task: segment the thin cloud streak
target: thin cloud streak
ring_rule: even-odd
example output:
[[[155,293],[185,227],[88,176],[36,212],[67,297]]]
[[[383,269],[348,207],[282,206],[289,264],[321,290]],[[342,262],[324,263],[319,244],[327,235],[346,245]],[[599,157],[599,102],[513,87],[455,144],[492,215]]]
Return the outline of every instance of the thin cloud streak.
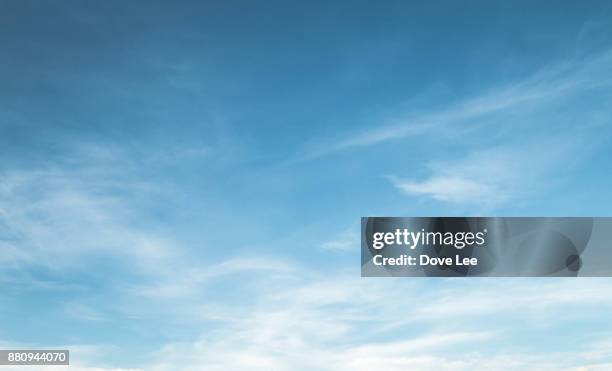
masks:
[[[495,207],[514,199],[525,199],[561,181],[564,174],[568,174],[574,166],[589,156],[590,152],[596,148],[596,140],[589,140],[595,135],[585,127],[581,134],[545,138],[535,141],[515,143],[470,152],[461,158],[444,161],[431,162],[429,166],[431,175],[421,180],[391,176],[387,177],[392,185],[405,194],[453,204],[464,204],[481,206],[487,208]],[[548,148],[544,153],[541,148]]]
[[[421,114],[406,118],[391,119],[395,123],[378,125],[360,133],[333,141],[312,142],[306,146],[298,157],[303,160],[311,159],[346,150],[374,145],[397,139],[420,136],[443,131],[462,121],[474,119],[499,112],[548,101],[562,99],[588,90],[611,86],[612,80],[609,76],[612,69],[612,52],[608,51],[586,61],[579,59],[564,62],[542,69],[526,80],[497,88],[492,88],[482,94],[454,105],[445,110]]]

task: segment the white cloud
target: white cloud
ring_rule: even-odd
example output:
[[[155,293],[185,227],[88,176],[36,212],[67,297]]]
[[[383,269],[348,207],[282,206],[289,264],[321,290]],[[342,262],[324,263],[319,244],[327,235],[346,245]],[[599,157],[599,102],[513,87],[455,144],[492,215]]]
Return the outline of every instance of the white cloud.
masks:
[[[498,200],[504,197],[504,191],[495,184],[489,184],[464,177],[447,177],[435,175],[428,179],[422,181],[402,180],[392,178],[393,184],[402,191],[409,194],[428,196],[436,200],[442,201],[459,203],[464,202],[473,202],[477,200]]]
[[[79,178],[77,174],[68,170],[13,172],[0,177],[0,214],[8,233],[15,237],[2,243],[12,254],[3,254],[3,259],[10,261],[14,268],[25,265],[43,265],[54,271],[68,266],[75,267],[82,263],[82,258],[94,253],[98,253],[130,260],[134,267],[151,273],[162,271],[168,260],[176,257],[177,252],[172,246],[172,242],[165,238],[129,225],[134,215],[130,214],[128,204],[123,196],[104,193],[104,185],[99,185],[95,181]]]
[[[194,292],[217,279],[240,274],[266,274],[272,277],[279,276],[285,277],[290,276],[295,273],[296,269],[290,262],[277,258],[261,258],[254,256],[250,258],[239,257],[220,262],[209,266],[204,269],[185,264],[182,270],[176,271],[171,275],[161,277],[161,282],[150,284],[146,286],[136,286],[129,289],[134,295],[149,297],[155,299],[166,299],[180,297],[188,297],[192,296]]]
[[[355,279],[354,274],[318,272],[276,258],[247,261],[240,257],[202,268],[197,280],[185,286],[179,295],[153,295],[146,301],[138,300],[137,293],[131,292],[135,300],[129,304],[130,311],[155,314],[163,307],[164,318],[171,323],[184,320],[191,330],[201,330],[197,338],[172,341],[159,349],[150,349],[151,360],[137,366],[145,370],[163,371],[198,370],[368,370],[425,370],[436,369],[453,371],[478,369],[497,370],[554,370],[605,369],[612,360],[607,348],[610,339],[600,338],[597,328],[582,328],[580,333],[593,343],[574,343],[571,351],[555,352],[543,349],[525,350],[517,340],[525,328],[538,329],[545,335],[550,328],[572,330],[575,321],[587,316],[595,321],[605,318],[612,308],[612,297],[600,294],[612,288],[607,280],[588,279],[522,280],[500,278],[486,281],[467,279],[439,279],[434,285],[429,281],[387,278],[383,279]],[[94,352],[85,348],[69,347],[74,353],[77,370],[110,370],[92,367],[105,358],[120,367],[112,358],[120,349]],[[176,272],[177,284],[181,284],[185,273],[188,279],[193,272]],[[227,299],[227,290],[239,290],[236,300]],[[555,349],[556,334],[550,338],[551,349]],[[503,322],[523,324],[515,329]],[[219,283],[232,283],[219,290]]]
[[[13,282],[21,287],[33,287],[57,290],[83,290],[93,283],[87,280],[70,281],[81,274],[104,274],[109,270],[122,274],[129,272],[133,279],[161,280],[174,274],[177,266],[190,266],[186,249],[180,249],[174,236],[157,230],[148,212],[149,202],[160,202],[175,191],[171,186],[150,181],[135,172],[135,164],[125,152],[113,147],[79,145],[59,160],[49,162],[46,167],[23,170],[10,169],[0,174],[0,247],[3,252],[0,256],[0,279]],[[74,318],[97,320],[104,317],[104,313],[94,308],[77,306],[66,308]],[[43,268],[45,280],[30,273]]]
[[[144,368],[150,370],[335,370],[468,370],[477,369],[500,370],[579,370],[581,366],[602,369],[610,362],[610,355],[602,353],[602,342],[581,344],[575,343],[572,351],[556,352],[540,349],[526,350],[512,338],[522,334],[498,322],[520,322],[527,326],[546,328],[571,327],[573,315],[601,315],[612,308],[612,299],[600,294],[610,289],[610,284],[602,280],[588,280],[562,279],[553,281],[497,279],[484,285],[466,279],[444,280],[434,287],[425,283],[398,279],[356,279],[340,275],[313,277],[312,272],[303,271],[296,279],[271,281],[260,277],[253,277],[254,286],[242,298],[239,305],[217,302],[217,309],[226,315],[218,318],[211,329],[204,331],[196,341],[169,344],[159,351],[159,359]],[[202,293],[203,300],[210,300],[209,293]]]
[[[338,251],[342,251],[355,250],[359,248],[360,244],[360,234],[358,226],[353,226],[339,233],[338,235],[331,239],[323,242],[320,246],[323,250]]]
[[[462,157],[446,161],[431,162],[429,166],[431,174],[422,180],[396,177],[388,177],[392,184],[406,194],[431,198],[438,201],[486,206],[496,206],[512,199],[531,196],[560,181],[571,172],[575,165],[585,158],[595,146],[595,142],[589,142],[586,137],[593,134],[585,130],[581,135],[567,136],[559,136],[555,138],[543,138],[480,150],[475,150]],[[585,149],[589,143],[591,149]]]
[[[406,117],[393,118],[382,124],[376,123],[366,130],[336,140],[311,143],[305,148],[301,158],[313,158],[349,149],[374,145],[392,140],[409,137],[440,134],[452,129],[457,130],[463,122],[494,114],[532,108],[542,104],[561,100],[590,90],[604,87],[609,88],[612,83],[611,74],[612,52],[608,51],[596,56],[588,56],[583,59],[568,60],[540,70],[530,77],[516,83],[493,88],[478,95],[437,111],[406,115]],[[478,124],[472,121],[472,129]]]

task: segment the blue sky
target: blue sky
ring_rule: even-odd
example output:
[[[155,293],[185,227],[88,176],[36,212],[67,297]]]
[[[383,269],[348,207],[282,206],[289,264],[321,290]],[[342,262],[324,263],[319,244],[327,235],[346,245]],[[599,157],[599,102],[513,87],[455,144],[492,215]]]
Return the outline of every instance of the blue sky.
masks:
[[[74,370],[472,370],[607,370],[612,369],[611,282],[607,279],[360,279],[359,222],[361,216],[489,215],[494,216],[610,216],[612,143],[612,3],[601,1],[561,4],[549,2],[382,2],[289,2],[60,2],[1,1],[0,10],[0,318],[1,347],[68,347]]]

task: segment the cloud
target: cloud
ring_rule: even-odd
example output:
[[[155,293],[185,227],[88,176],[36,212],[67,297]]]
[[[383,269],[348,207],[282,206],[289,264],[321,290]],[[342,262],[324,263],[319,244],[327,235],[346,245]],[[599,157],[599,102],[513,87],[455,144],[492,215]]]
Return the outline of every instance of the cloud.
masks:
[[[132,296],[131,302],[119,297],[131,312],[149,315],[157,320],[162,316],[171,333],[162,346],[145,350],[140,359],[148,359],[129,367],[157,371],[204,370],[353,370],[425,370],[436,369],[453,371],[478,369],[499,370],[556,370],[605,369],[612,360],[607,348],[610,339],[596,327],[584,327],[583,319],[588,317],[595,323],[606,322],[612,309],[612,297],[600,294],[612,288],[607,280],[588,279],[520,280],[503,278],[487,281],[460,279],[442,279],[437,281],[397,279],[356,279],[353,273],[319,271],[271,256],[261,256],[251,262],[240,256],[200,268],[200,275],[190,283],[193,271],[175,272],[176,284],[184,287],[179,295],[151,295],[147,301],[132,290],[122,294]],[[127,367],[117,360],[127,356],[120,348],[94,351],[73,345],[76,370],[112,370],[104,364]],[[522,341],[526,327],[541,334],[549,346],[524,348]],[[581,338],[571,343],[559,343],[559,331],[571,333],[576,326],[581,326]],[[179,336],[181,327],[188,327],[195,337]],[[76,308],[80,314],[90,315],[89,309]],[[150,335],[159,333],[147,326]],[[519,328],[508,323],[523,323]]]
[[[353,226],[341,232],[336,236],[332,239],[325,241],[320,245],[321,249],[325,250],[334,251],[342,251],[355,250],[359,248],[360,244],[360,235],[358,226]]]
[[[358,280],[339,274],[315,274],[307,270],[297,270],[295,277],[271,279],[253,275],[250,286],[240,299],[240,305],[216,300],[216,311],[225,315],[207,317],[215,322],[194,341],[169,343],[157,352],[159,358],[143,368],[150,370],[313,370],[458,370],[486,369],[495,370],[579,370],[581,366],[602,369],[611,361],[609,354],[601,352],[606,343],[599,339],[598,329],[581,328],[581,334],[596,341],[557,345],[551,335],[550,349],[544,347],[525,349],[517,340],[524,336],[524,326],[515,329],[504,324],[520,322],[546,333],[550,329],[571,331],[572,325],[586,316],[601,320],[612,307],[612,300],[600,294],[611,288],[605,280],[586,280],[564,279],[549,281],[497,279],[485,285],[471,280],[449,279],[434,285],[402,279]],[[193,295],[207,301],[216,296],[212,291],[201,292],[202,288],[194,288]],[[191,302],[192,310],[200,310],[201,306]]]
[[[476,181],[467,177],[455,176],[457,177],[447,177],[435,175],[423,181],[402,180],[394,178],[391,179],[395,187],[408,194],[423,196],[428,196],[436,200],[456,203],[469,202],[479,202],[476,200],[483,200],[499,202],[505,198],[504,191],[495,184],[488,184],[484,182]]]
[[[220,350],[216,345],[204,342],[185,348],[185,344],[179,344],[164,349],[166,354],[175,353],[181,348],[188,349],[189,353],[197,355],[189,360],[189,364],[181,363],[174,359],[165,361],[152,366],[151,370],[228,370],[239,370],[243,369],[256,370],[371,370],[414,370],[429,369],[433,366],[460,364],[460,361],[445,360],[444,357],[435,357],[422,354],[433,349],[443,351],[465,342],[478,343],[488,339],[490,334],[482,333],[449,333],[417,337],[408,341],[389,342],[363,345],[344,349],[319,347],[311,343],[300,344],[298,338],[284,345],[268,343],[264,340],[245,348],[230,339]]]
[[[0,243],[3,253],[0,257],[0,278],[24,287],[70,291],[86,289],[93,282],[82,278],[113,273],[131,275],[131,279],[159,279],[174,275],[176,266],[189,265],[186,250],[179,247],[174,236],[158,231],[149,213],[152,203],[161,202],[175,191],[172,186],[138,174],[137,165],[126,152],[114,147],[80,145],[66,151],[65,155],[50,161],[45,167],[32,167],[28,169],[8,169],[0,174]],[[98,318],[101,314],[84,307],[70,309],[76,317]]]
[[[184,265],[182,270],[161,278],[160,282],[143,286],[135,286],[129,289],[135,295],[140,296],[144,296],[155,299],[164,299],[180,297],[189,297],[202,288],[218,279],[236,276],[240,274],[252,275],[261,274],[266,274],[272,277],[280,276],[283,277],[291,276],[295,273],[296,269],[290,262],[279,258],[269,258],[265,259],[254,256],[250,258],[238,257],[211,265],[204,269],[187,264]]]
[[[462,157],[444,161],[433,161],[429,163],[430,175],[422,179],[403,178],[395,176],[388,177],[389,181],[399,190],[407,195],[429,198],[447,203],[475,205],[493,207],[518,198],[522,199],[536,194],[560,182],[571,173],[574,168],[597,148],[597,140],[591,140],[595,133],[590,128],[583,127],[583,132],[553,137],[533,138],[528,141],[521,141],[499,146],[471,151]]]
[[[83,303],[77,302],[69,302],[64,307],[64,311],[66,315],[70,318],[81,320],[90,321],[108,321],[109,318],[92,307]]]
[[[82,262],[82,258],[95,253],[130,259],[134,267],[151,271],[162,270],[166,261],[176,254],[176,250],[171,247],[172,242],[150,232],[128,226],[133,217],[123,195],[105,192],[106,185],[95,180],[78,177],[76,173],[68,170],[59,169],[44,171],[19,171],[7,173],[0,178],[0,216],[5,226],[4,233],[13,237],[2,242],[10,253],[2,255],[5,263],[17,269],[22,266],[33,265],[42,265],[52,270],[57,270],[69,266],[76,267]]]
[[[510,112],[536,108],[540,105],[563,100],[595,89],[609,88],[611,84],[612,50],[597,54],[560,62],[554,65],[543,68],[524,80],[491,88],[472,97],[433,112],[407,114],[402,117],[387,119],[387,123],[376,123],[360,132],[328,141],[310,142],[302,151],[300,158],[305,159],[314,158],[346,150],[374,145],[403,138],[430,136],[442,133],[472,129],[481,126],[492,127],[489,121],[477,123],[477,119]]]

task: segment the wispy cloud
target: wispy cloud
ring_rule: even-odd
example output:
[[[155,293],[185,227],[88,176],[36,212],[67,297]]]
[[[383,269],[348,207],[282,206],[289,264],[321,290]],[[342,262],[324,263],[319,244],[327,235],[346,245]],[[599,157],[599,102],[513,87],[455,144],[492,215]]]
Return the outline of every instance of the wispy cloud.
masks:
[[[612,307],[612,299],[600,293],[610,291],[610,284],[604,280],[588,280],[562,279],[550,281],[499,279],[486,285],[472,280],[448,279],[435,282],[399,279],[356,280],[353,274],[322,272],[271,256],[260,256],[258,260],[248,261],[240,257],[231,257],[220,263],[200,266],[200,273],[176,271],[174,275],[177,285],[182,287],[180,295],[151,290],[146,301],[132,288],[121,294],[133,298],[117,297],[131,312],[164,317],[174,332],[185,326],[199,333],[195,338],[179,337],[147,352],[148,361],[138,364],[139,369],[159,371],[196,370],[369,370],[423,370],[438,369],[454,371],[482,368],[493,370],[605,370],[612,360],[605,348],[610,339],[596,327],[582,328],[581,332],[589,341],[557,345],[558,333],[546,337],[551,346],[525,350],[517,340],[524,337],[525,326],[535,328],[545,334],[548,328],[568,332],[586,316],[597,322],[604,320]],[[77,356],[74,368],[80,371],[110,371],[116,368],[92,367],[107,364],[101,355],[89,355],[76,347],[69,347]],[[77,308],[76,315],[98,315],[89,308]],[[506,326],[506,322],[527,324],[516,329]],[[240,286],[226,284],[238,279],[244,281]],[[120,361],[114,360],[109,364],[120,365]]]
[[[468,174],[449,178],[443,175],[435,175],[428,179],[422,181],[404,180],[391,177],[392,183],[399,189],[407,194],[428,196],[436,200],[450,202],[472,202],[479,203],[483,201],[488,202],[497,203],[507,198],[506,191],[495,184],[489,184],[471,179]]]
[[[91,261],[102,258],[115,263],[111,269],[121,270],[128,267],[133,273],[155,277],[173,273],[172,266],[186,259],[182,249],[177,248],[177,242],[173,237],[151,228],[151,219],[146,215],[142,216],[147,207],[135,199],[139,196],[147,200],[166,197],[174,192],[173,188],[165,183],[161,184],[137,175],[136,165],[131,156],[117,148],[110,148],[99,145],[89,146],[80,145],[68,151],[66,156],[49,162],[45,167],[37,167],[26,170],[8,170],[0,174],[0,244],[2,248],[3,271],[21,272],[24,279],[28,277],[28,272],[42,268],[58,276],[80,273],[92,273],[98,267]],[[70,286],[71,282],[63,282],[62,287]]]
[[[419,180],[394,176],[388,177],[393,185],[406,194],[431,198],[438,201],[486,206],[497,206],[511,199],[530,196],[561,180],[565,176],[571,172],[572,168],[589,154],[596,145],[596,141],[588,141],[593,133],[585,127],[582,133],[571,136],[543,138],[480,150],[474,150],[461,158],[429,162],[430,174],[427,178]],[[587,144],[590,144],[590,149],[585,150]]]
[[[296,268],[290,262],[277,258],[270,258],[264,259],[253,256],[249,258],[235,258],[217,263],[209,266],[204,269],[185,264],[180,272],[174,272],[173,275],[161,277],[159,281],[143,287],[138,286],[128,289],[135,295],[140,296],[144,296],[155,299],[184,298],[192,297],[194,293],[206,286],[214,283],[215,280],[227,277],[231,277],[241,274],[249,275],[266,274],[270,277],[274,277],[279,276],[283,277],[292,276],[295,272]]]
[[[575,370],[592,365],[604,367],[610,360],[609,354],[598,352],[602,345],[601,341],[574,344],[573,348],[560,351],[544,349],[526,350],[513,340],[524,335],[499,323],[505,321],[529,323],[538,328],[557,328],[562,322],[564,327],[576,320],[575,314],[602,316],[605,308],[612,308],[612,300],[598,294],[610,287],[605,281],[592,281],[588,289],[574,280],[560,280],[550,282],[527,280],[511,283],[503,279],[485,286],[471,281],[445,280],[435,289],[425,283],[398,279],[372,280],[356,280],[340,274],[317,276],[307,270],[298,270],[291,279],[282,278],[271,281],[260,276],[253,276],[251,284],[240,300],[240,305],[218,301],[214,311],[224,315],[208,316],[215,324],[193,342],[169,343],[158,352],[158,359],[144,368],[158,371],[173,370],[275,369],[282,370],[423,370],[433,369],[462,370],[481,368],[496,370],[540,369],[545,370]],[[210,301],[210,294],[194,288],[193,294]],[[201,311],[203,307],[191,302],[192,311]],[[597,329],[592,329],[591,339],[597,339]],[[388,305],[389,293],[393,293],[393,305]],[[551,349],[559,349],[551,338]]]
[[[349,149],[369,146],[397,139],[440,134],[450,130],[457,130],[457,124],[494,114],[528,108],[548,102],[561,100],[592,89],[611,86],[612,52],[607,51],[596,56],[586,56],[564,61],[540,70],[532,76],[524,80],[491,88],[477,95],[433,112],[415,113],[389,119],[382,123],[378,122],[360,132],[331,140],[309,142],[299,157],[305,159],[318,157]],[[474,129],[475,124],[473,121],[468,129]]]
[[[360,235],[358,226],[353,226],[341,232],[333,238],[323,242],[320,246],[322,249],[332,251],[342,251],[355,250],[359,248],[360,244]]]
[[[14,253],[3,258],[10,259],[13,266],[24,264],[44,265],[53,270],[80,264],[80,258],[96,252],[132,259],[136,267],[156,270],[164,266],[161,263],[177,252],[169,246],[170,242],[163,237],[126,226],[131,214],[124,201],[123,196],[105,193],[95,181],[89,183],[72,171],[57,170],[55,171],[33,171],[8,173],[1,177],[0,210],[8,233],[14,236],[10,241],[3,241]]]

